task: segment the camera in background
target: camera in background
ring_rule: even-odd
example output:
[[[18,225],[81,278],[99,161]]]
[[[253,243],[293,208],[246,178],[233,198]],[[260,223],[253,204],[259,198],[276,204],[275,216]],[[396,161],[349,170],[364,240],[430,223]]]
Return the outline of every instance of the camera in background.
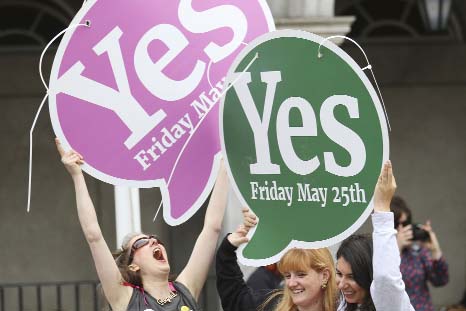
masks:
[[[429,232],[423,229],[422,228],[420,224],[413,224],[412,226],[413,236],[412,241],[417,241],[426,242],[430,241],[430,237]]]

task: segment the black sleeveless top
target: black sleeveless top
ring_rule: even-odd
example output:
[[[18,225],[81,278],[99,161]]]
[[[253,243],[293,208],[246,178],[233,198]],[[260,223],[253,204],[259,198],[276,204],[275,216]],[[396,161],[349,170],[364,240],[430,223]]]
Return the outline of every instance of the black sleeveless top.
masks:
[[[159,305],[154,297],[152,297],[149,293],[141,291],[141,290],[133,287],[133,292],[126,311],[203,311],[198,305],[194,298],[186,287],[182,284],[178,282],[172,282],[177,292],[177,296],[172,299],[172,301],[163,305]]]

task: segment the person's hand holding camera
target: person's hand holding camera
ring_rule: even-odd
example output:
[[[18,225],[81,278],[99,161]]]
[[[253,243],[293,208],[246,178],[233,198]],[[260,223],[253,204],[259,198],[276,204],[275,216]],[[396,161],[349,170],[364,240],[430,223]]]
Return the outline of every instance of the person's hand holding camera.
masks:
[[[412,245],[413,233],[412,226],[411,224],[404,226],[400,224],[397,229],[397,242],[400,252],[405,248],[406,248]]]
[[[427,241],[423,242],[423,245],[431,251],[432,257],[435,261],[441,258],[442,254],[442,252],[440,248],[438,240],[435,233],[432,228],[430,220],[428,220],[425,225],[421,225],[422,229],[428,232],[431,241]]]

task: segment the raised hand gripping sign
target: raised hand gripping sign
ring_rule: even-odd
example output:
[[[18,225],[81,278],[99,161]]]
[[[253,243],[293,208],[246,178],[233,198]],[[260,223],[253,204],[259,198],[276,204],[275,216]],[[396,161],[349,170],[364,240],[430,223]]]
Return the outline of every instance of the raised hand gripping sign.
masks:
[[[321,37],[302,31],[284,30],[262,35],[241,52],[231,67],[226,82],[236,81],[223,98],[220,113],[221,142],[229,173],[235,182],[233,186],[242,204],[249,206],[260,219],[249,243],[240,249],[239,258],[243,263],[257,266],[276,262],[286,250],[292,247],[317,248],[333,245],[347,237],[360,227],[371,212],[373,191],[383,163],[388,157],[388,135],[384,113],[376,93],[361,68],[339,47]],[[249,61],[258,54],[258,58],[246,72],[242,72]]]
[[[79,151],[85,158],[84,170],[95,177],[111,184],[135,187],[161,187],[165,221],[172,225],[182,223],[195,213],[208,196],[215,180],[217,163],[216,158],[219,154],[217,102],[223,87],[224,77],[235,56],[249,41],[262,34],[274,29],[273,20],[265,0],[240,1],[234,0],[100,0],[88,1],[74,19],[74,23],[90,22],[90,28],[81,27],[65,35],[57,52],[50,79],[50,113],[55,132],[65,146]]]

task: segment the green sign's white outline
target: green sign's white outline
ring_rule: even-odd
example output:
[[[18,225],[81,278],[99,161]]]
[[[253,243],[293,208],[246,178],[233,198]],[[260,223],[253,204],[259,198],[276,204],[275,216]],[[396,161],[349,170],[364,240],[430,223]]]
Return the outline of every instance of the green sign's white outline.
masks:
[[[378,96],[371,83],[357,63],[344,51],[339,47],[330,41],[317,35],[304,31],[287,29],[267,33],[258,37],[249,43],[239,54],[232,64],[227,75],[225,86],[229,86],[232,82],[231,75],[246,55],[257,46],[263,43],[274,39],[286,37],[299,38],[311,41],[326,47],[344,60],[355,72],[364,84],[370,95],[374,103],[380,121],[383,144],[383,150],[381,168],[384,162],[388,160],[389,152],[389,141],[387,125],[384,112]],[[274,256],[262,259],[250,259],[243,256],[243,250],[246,246],[246,244],[241,245],[238,249],[237,253],[239,261],[244,265],[253,266],[263,266],[277,262],[288,249],[295,248],[318,248],[327,247],[339,243],[352,234],[360,227],[362,226],[373,210],[373,196],[365,210],[352,226],[341,233],[331,238],[322,241],[308,242],[293,240],[280,252]],[[242,206],[248,206],[239,189],[234,181],[226,152],[223,128],[223,116],[226,93],[222,98],[221,105],[219,111],[219,125],[221,149],[227,168],[227,172],[232,182],[232,186]],[[256,229],[257,225],[249,232],[248,237],[251,239]],[[308,56],[310,57],[318,57],[318,54]],[[325,59],[325,50],[321,55]]]

